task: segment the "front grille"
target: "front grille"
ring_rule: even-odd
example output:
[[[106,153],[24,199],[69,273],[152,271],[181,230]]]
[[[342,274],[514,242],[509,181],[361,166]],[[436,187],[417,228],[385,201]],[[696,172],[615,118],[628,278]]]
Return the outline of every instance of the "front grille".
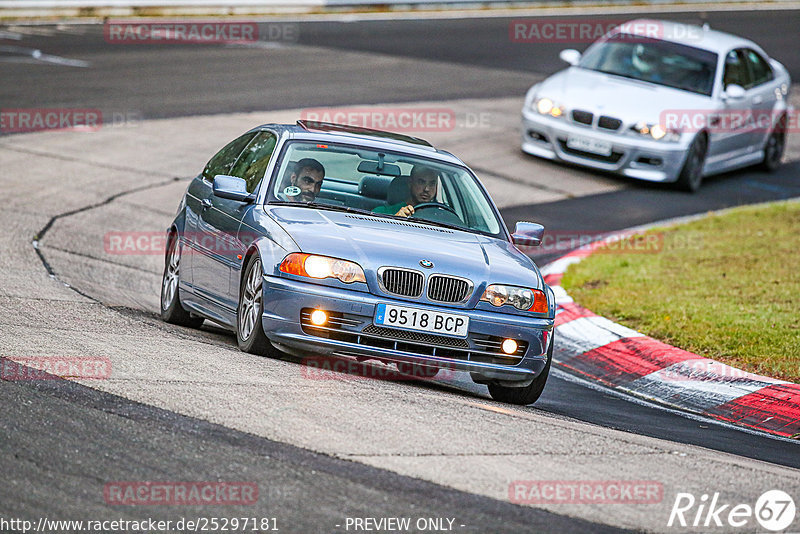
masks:
[[[464,279],[440,275],[433,275],[429,278],[428,287],[428,298],[433,301],[453,303],[460,302],[466,299],[469,295],[472,284]]]
[[[614,151],[608,156],[578,150],[568,147],[565,139],[559,139],[558,141],[561,148],[566,153],[590,159],[607,163],[617,163],[624,154],[621,152]]]
[[[623,122],[619,119],[607,116],[601,116],[598,120],[598,127],[601,128],[615,131],[619,129]]]
[[[578,123],[587,125],[591,125],[593,120],[593,113],[587,111],[579,110],[573,110],[571,115],[573,121]]]
[[[358,330],[367,318],[334,312],[328,312],[329,320],[324,326],[315,326],[309,321],[313,308],[303,308],[301,312],[300,323],[304,333],[318,337],[355,344],[367,347],[400,351],[419,355],[432,356],[462,361],[468,361],[501,365],[517,365],[527,352],[528,345],[526,341],[518,340],[519,347],[515,354],[507,355],[500,349],[503,337],[475,334],[470,336],[472,347],[468,339],[383,327],[368,323],[362,330]]]
[[[466,340],[462,338],[456,338],[426,333],[382,327],[372,324],[366,326],[362,331],[363,334],[370,334],[383,337],[399,339],[426,344],[448,346],[467,349],[469,346]]]
[[[388,292],[397,295],[409,297],[418,297],[422,295],[424,281],[424,277],[421,272],[394,268],[385,268],[380,275],[384,289]]]

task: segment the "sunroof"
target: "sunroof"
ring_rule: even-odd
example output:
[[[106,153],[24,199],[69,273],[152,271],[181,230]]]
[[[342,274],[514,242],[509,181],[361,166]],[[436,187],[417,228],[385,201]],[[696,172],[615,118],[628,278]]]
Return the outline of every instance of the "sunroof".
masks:
[[[349,133],[354,134],[389,139],[423,146],[432,147],[430,143],[423,139],[411,136],[390,132],[348,125],[324,122],[304,120],[298,120],[296,124],[308,131]]]

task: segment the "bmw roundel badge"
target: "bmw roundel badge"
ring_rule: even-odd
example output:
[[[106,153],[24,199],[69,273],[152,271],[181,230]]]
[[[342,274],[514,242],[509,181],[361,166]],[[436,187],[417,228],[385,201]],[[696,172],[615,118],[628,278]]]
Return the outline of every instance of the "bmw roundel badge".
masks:
[[[420,260],[419,264],[424,268],[428,269],[433,268],[434,264],[430,260],[422,259],[424,260]]]

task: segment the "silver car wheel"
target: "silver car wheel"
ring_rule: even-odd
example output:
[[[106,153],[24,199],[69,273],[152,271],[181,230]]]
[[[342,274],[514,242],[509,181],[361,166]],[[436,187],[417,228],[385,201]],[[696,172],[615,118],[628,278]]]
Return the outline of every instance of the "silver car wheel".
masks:
[[[162,310],[167,310],[172,304],[177,292],[180,268],[180,249],[178,245],[178,239],[176,236],[171,243],[169,257],[162,283],[162,295],[161,302]]]
[[[785,136],[778,132],[772,132],[768,139],[766,149],[765,161],[768,166],[776,168],[779,165],[783,155],[785,143]]]
[[[251,265],[248,277],[243,289],[243,294],[238,316],[238,321],[239,333],[242,340],[248,340],[253,332],[255,326],[261,312],[262,296],[262,288],[261,263],[260,259],[255,259]]]

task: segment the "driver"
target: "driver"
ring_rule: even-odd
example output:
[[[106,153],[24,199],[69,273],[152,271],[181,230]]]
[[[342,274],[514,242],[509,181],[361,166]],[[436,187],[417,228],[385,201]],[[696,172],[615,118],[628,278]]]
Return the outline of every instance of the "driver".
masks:
[[[392,205],[380,206],[373,209],[373,212],[383,214],[393,214],[397,216],[408,217],[415,213],[414,206],[424,203],[431,202],[435,202],[437,193],[439,176],[438,172],[434,169],[425,165],[417,164],[412,169],[409,180],[409,197],[407,201]]]
[[[325,175],[325,170],[322,164],[312,158],[305,158],[298,161],[290,178],[291,186],[284,190],[288,200],[299,202],[313,202],[320,191]]]

